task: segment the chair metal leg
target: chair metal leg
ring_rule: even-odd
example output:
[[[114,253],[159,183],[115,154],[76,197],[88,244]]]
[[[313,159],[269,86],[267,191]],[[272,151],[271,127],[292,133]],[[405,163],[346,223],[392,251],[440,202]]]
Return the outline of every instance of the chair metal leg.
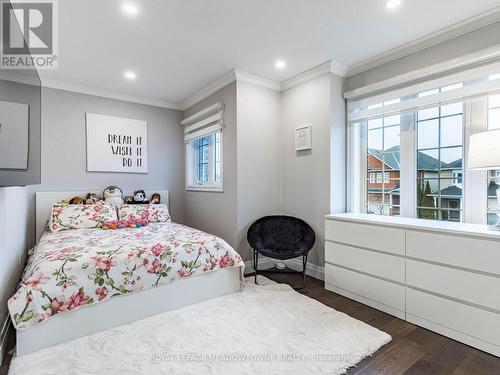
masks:
[[[305,287],[306,281],[306,270],[307,260],[308,254],[304,254],[306,255],[303,255],[303,263],[302,280],[302,286],[299,288],[296,289],[302,289]]]
[[[254,258],[253,256],[254,264],[254,275],[255,273],[254,279],[254,283],[257,284],[258,284],[257,282],[258,268],[257,270],[258,260],[258,252],[254,250]]]

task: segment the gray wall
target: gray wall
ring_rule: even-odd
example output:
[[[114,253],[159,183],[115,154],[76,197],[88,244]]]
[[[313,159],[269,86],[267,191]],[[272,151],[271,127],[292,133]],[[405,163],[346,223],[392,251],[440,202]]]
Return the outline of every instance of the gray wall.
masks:
[[[347,173],[346,169],[347,163],[347,130],[346,101],[343,96],[345,82],[344,78],[332,73],[330,76],[330,107],[331,113],[330,136],[330,213],[339,213],[346,212],[347,194]]]
[[[284,213],[301,218],[310,224],[316,232],[317,238],[315,246],[309,257],[309,262],[318,265],[322,266],[324,261],[324,216],[330,212],[330,137],[331,115],[331,85],[330,74],[325,74],[321,76],[289,89],[282,93],[283,128],[282,145],[282,204]],[[294,132],[295,128],[306,124],[312,124],[312,150],[300,151],[295,151],[294,140]]]
[[[237,153],[236,82],[233,82],[185,111],[184,117],[187,117],[215,103],[220,102],[224,105],[224,121],[223,150],[223,192],[211,192],[189,191],[185,192],[185,224],[216,235],[222,238],[236,249],[238,245],[237,230]],[[184,161],[178,165],[183,168],[184,178],[182,184],[185,189],[185,166]]]
[[[13,294],[19,281],[24,265],[24,255],[28,246],[29,237],[28,204],[28,188],[24,187],[7,187],[5,188],[0,188],[0,293],[0,331],[3,326],[5,319],[7,319],[7,301]],[[3,337],[0,335],[0,363],[1,361],[3,352],[2,341]]]
[[[40,137],[41,127],[40,123],[41,115],[41,88],[36,85],[30,85],[2,80],[0,80],[0,100],[29,104],[29,140],[28,169],[24,170],[16,170],[0,169],[0,186],[20,186],[40,183]]]
[[[341,77],[329,73],[282,92],[272,90],[241,81],[225,87],[185,112],[185,118],[218,101],[225,103],[224,158],[224,193],[198,192],[187,192],[185,210],[186,224],[221,236],[237,249],[245,260],[251,259],[251,251],[246,239],[246,233],[250,224],[258,218],[266,215],[283,213],[302,218],[313,227],[317,235],[317,241],[308,261],[322,267],[324,260],[324,216],[331,212],[345,212],[345,102],[342,95],[344,82]],[[312,124],[313,150],[296,152],[294,141],[295,128],[306,124]]]
[[[169,189],[172,218],[178,222],[184,222],[184,187],[182,182],[183,160],[183,136],[180,124],[182,112],[173,110],[53,89],[42,88],[42,176],[41,185],[30,186],[31,214],[34,221],[34,191],[100,190],[109,185],[116,185],[128,191],[142,188],[146,190]],[[149,173],[141,174],[86,172],[85,112],[90,112],[146,120],[148,124],[148,157]]]
[[[435,64],[459,57],[477,51],[500,44],[500,22],[498,22],[447,41],[426,49],[417,52],[367,71],[358,74],[348,78],[346,84],[346,91],[351,90],[381,81]]]
[[[281,162],[280,158],[281,134],[281,93],[277,91],[244,82],[237,82],[237,144],[238,214],[238,251],[244,259],[252,259],[251,251],[246,238],[247,229],[255,220],[263,216],[281,213]]]

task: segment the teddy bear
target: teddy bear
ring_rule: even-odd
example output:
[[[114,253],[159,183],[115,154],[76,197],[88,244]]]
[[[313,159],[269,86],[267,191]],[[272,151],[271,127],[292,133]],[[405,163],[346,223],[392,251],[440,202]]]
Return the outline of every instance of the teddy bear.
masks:
[[[87,205],[91,205],[95,204],[100,200],[97,194],[93,193],[89,193],[86,195],[85,204]]]
[[[124,199],[124,204],[131,205],[129,204],[134,204],[134,197],[132,196],[125,196]]]
[[[84,204],[84,200],[80,197],[78,196],[76,196],[74,197],[69,200],[69,204],[73,205],[76,204],[78,205],[79,204],[83,205]]]
[[[107,203],[119,208],[123,205],[123,194],[122,190],[118,187],[114,186],[109,186],[103,191],[103,195],[105,203]]]
[[[159,204],[161,200],[161,197],[159,193],[153,193],[151,197],[150,202],[152,204]]]

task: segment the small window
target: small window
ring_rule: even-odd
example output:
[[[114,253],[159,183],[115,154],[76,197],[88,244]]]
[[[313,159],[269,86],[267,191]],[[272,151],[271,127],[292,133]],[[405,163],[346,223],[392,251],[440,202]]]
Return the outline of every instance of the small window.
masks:
[[[191,141],[186,144],[187,152],[186,158],[187,166],[187,190],[194,190],[222,191],[222,133],[219,131]]]

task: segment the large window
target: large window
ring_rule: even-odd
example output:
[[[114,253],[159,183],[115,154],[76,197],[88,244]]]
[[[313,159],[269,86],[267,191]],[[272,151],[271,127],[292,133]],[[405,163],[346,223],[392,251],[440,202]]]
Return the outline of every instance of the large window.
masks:
[[[488,224],[496,224],[498,219],[496,214],[497,204],[497,197],[496,192],[500,187],[500,170],[492,170],[488,171],[487,188],[487,220]],[[500,128],[500,94],[496,95],[488,96],[488,130],[496,129]]]
[[[419,82],[407,87],[399,87],[391,91],[368,96],[367,91],[373,88],[359,89],[347,93],[348,139],[348,211],[382,215],[396,215],[426,219],[484,224],[497,222],[496,212],[497,208],[496,191],[500,186],[500,171],[483,171],[467,169],[468,139],[473,134],[500,127],[500,73],[499,63],[430,80]]]
[[[367,147],[365,156],[367,168],[366,183],[367,203],[366,212],[382,215],[399,215],[400,209],[400,115],[394,115],[375,119],[369,120],[367,124]]]
[[[417,187],[416,191],[417,197],[417,218],[452,221],[461,221],[463,180],[463,102],[459,102],[450,104],[417,110]]]

